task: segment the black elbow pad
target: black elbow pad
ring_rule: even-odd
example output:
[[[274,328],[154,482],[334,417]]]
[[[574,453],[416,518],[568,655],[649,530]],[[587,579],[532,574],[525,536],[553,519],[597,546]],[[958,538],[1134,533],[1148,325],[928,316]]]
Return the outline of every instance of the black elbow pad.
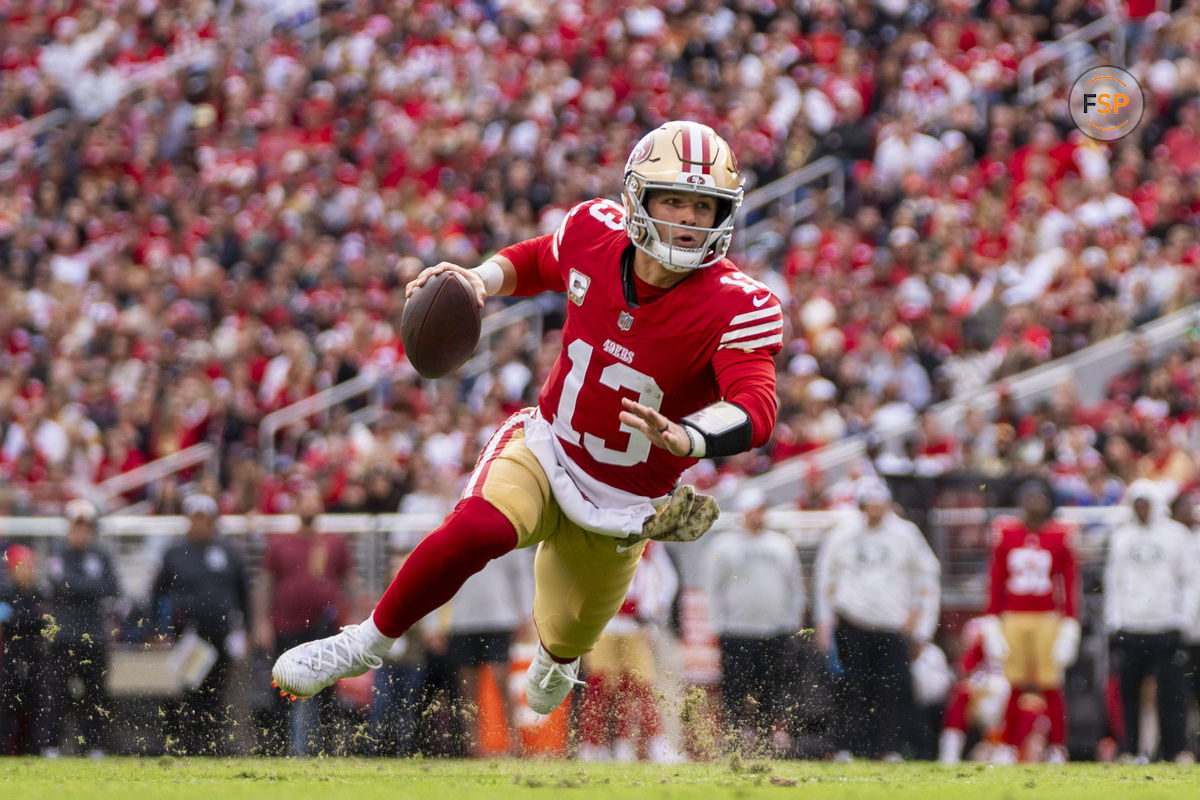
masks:
[[[688,455],[696,458],[729,456],[749,450],[752,442],[753,434],[752,424],[748,413],[738,405],[725,401],[719,401],[683,417],[680,421],[693,443]]]

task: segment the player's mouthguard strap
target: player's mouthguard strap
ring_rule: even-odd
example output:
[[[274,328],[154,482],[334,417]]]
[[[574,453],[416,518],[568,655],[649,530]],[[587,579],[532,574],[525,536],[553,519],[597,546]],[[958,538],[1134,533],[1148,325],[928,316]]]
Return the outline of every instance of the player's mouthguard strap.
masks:
[[[688,456],[696,458],[730,456],[750,449],[753,433],[751,420],[747,412],[736,404],[726,401],[719,401],[684,417],[680,421],[692,442]]]

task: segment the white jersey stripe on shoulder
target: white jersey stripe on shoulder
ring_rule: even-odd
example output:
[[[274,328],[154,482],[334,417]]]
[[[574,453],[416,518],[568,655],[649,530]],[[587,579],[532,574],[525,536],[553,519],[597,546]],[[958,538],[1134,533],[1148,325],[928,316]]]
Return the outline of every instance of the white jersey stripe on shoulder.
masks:
[[[717,349],[742,349],[749,350],[776,344],[782,344],[782,333],[754,340],[748,341],[735,341],[719,345]]]
[[[722,335],[720,342],[724,343],[732,340],[744,338],[782,329],[782,319],[778,319],[760,325],[731,330]]]
[[[732,318],[729,323],[729,328],[743,323],[775,316],[781,316],[782,310],[778,304],[767,308],[738,315]]]
[[[491,437],[475,468],[472,472],[469,480],[462,493],[463,498],[471,496],[482,472],[486,469],[490,460],[494,455],[499,444],[504,438],[506,433],[517,425],[523,425],[526,420],[530,418],[530,414],[517,414],[507,420]]]

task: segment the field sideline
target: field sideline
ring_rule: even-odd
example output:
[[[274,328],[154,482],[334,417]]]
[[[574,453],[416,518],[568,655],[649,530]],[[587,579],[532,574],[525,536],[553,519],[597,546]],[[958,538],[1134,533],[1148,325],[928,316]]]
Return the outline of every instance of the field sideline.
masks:
[[[1163,765],[1144,767],[1086,764],[993,768],[972,764],[948,768],[926,763],[894,764],[855,763],[844,765],[789,761],[708,763],[673,766],[580,763],[568,761],[476,761],[325,759],[187,759],[169,757],[152,759],[112,758],[96,762],[78,759],[49,760],[22,758],[0,759],[0,795],[16,800],[90,798],[100,800],[239,800],[243,798],[387,800],[402,798],[433,800],[547,798],[656,798],[712,800],[799,796],[809,800],[832,798],[877,798],[898,799],[988,798],[1194,798],[1200,796],[1200,768]]]

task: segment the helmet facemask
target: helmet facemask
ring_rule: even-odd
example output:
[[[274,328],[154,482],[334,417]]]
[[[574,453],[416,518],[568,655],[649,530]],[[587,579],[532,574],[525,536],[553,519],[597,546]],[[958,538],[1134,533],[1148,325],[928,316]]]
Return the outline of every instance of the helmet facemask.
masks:
[[[626,176],[625,190],[623,197],[629,234],[635,246],[659,262],[668,270],[685,272],[713,265],[725,257],[731,244],[735,216],[742,199],[740,190],[736,192],[709,187],[685,185],[671,182],[647,180],[630,171]],[[649,194],[654,191],[675,192],[687,192],[714,197],[717,210],[713,228],[673,223],[651,217],[646,207]],[[696,235],[701,244],[694,248],[683,248],[674,244],[677,231],[687,231]],[[660,235],[660,225],[666,236]]]

